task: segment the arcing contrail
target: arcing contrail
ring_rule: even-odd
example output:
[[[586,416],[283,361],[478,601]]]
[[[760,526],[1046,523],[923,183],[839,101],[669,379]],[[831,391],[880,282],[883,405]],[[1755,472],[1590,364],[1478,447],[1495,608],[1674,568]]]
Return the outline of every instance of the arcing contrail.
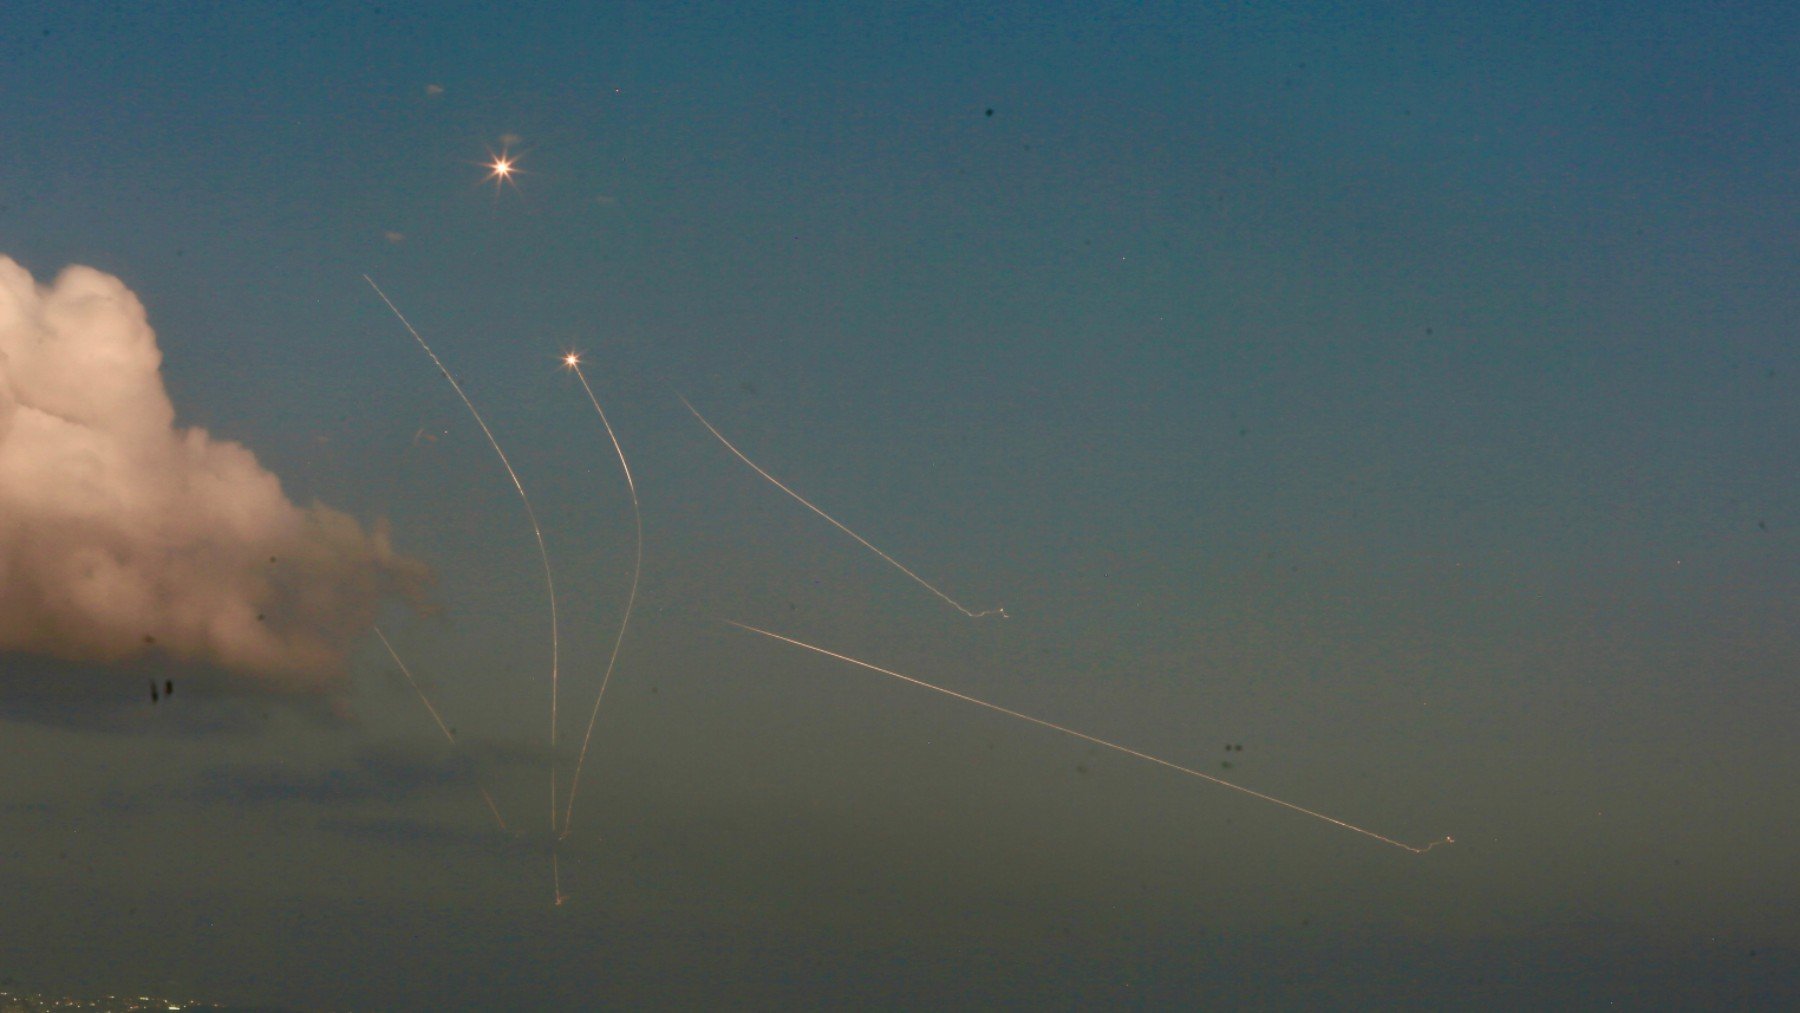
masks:
[[[619,654],[632,615],[641,574],[644,548],[642,518],[634,480],[618,439],[581,369],[579,355],[571,353],[564,357],[565,364],[575,372],[601,421],[619,459],[633,508],[636,531],[636,554],[627,602],[586,730],[571,779],[563,818],[562,833],[566,836],[570,830],[574,805],[582,771],[602,702]]]
[[[559,643],[556,592],[547,553],[539,522],[519,478],[486,422],[454,377],[419,333],[371,277],[365,274],[364,278],[427,354],[467,407],[499,458],[522,502],[537,542],[548,594],[551,625],[551,699],[549,741],[552,752],[550,764],[550,825],[552,836],[556,833],[558,811],[556,769],[554,750],[557,743],[557,714]],[[553,876],[556,880],[555,891],[558,905],[563,901],[559,877],[553,860]]]

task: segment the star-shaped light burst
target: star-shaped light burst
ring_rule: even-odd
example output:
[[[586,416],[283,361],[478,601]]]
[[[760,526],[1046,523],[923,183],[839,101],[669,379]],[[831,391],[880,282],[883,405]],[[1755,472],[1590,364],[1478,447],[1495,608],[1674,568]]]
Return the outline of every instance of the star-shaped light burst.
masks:
[[[488,150],[489,160],[480,164],[488,171],[482,182],[493,182],[497,193],[502,188],[509,185],[518,188],[515,177],[523,172],[519,167],[519,158],[510,152],[511,142],[517,139],[508,134],[497,154],[492,148]]]
[[[565,366],[572,369],[579,367],[581,361],[578,353],[572,352],[568,352],[563,355],[562,360]]]

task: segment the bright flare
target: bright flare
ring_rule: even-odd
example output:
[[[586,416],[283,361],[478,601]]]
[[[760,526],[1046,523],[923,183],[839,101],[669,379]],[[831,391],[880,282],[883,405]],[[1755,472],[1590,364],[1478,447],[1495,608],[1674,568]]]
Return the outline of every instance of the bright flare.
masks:
[[[488,171],[482,182],[493,182],[497,194],[502,187],[510,186],[517,187],[515,177],[524,172],[518,166],[518,158],[510,154],[508,147],[504,147],[497,153],[489,149],[489,160],[484,163],[477,163]]]

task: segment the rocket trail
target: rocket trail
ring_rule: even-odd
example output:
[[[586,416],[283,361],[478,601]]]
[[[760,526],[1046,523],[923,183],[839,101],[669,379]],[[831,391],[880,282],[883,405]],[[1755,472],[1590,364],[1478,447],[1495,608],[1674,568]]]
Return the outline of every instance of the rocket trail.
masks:
[[[454,377],[419,333],[371,277],[365,274],[364,278],[438,368],[471,413],[504,467],[521,500],[537,542],[548,594],[551,625],[551,704],[549,740],[552,751],[549,774],[550,790],[549,812],[551,833],[555,835],[557,820],[557,787],[554,749],[557,743],[557,718],[559,643],[557,604],[554,582],[540,525],[520,480],[484,419]]]
[[[390,656],[396,663],[426,709],[453,748],[458,743],[454,733],[443,720],[440,714],[419,685],[409,668],[386,637],[384,632],[378,627],[373,627]],[[477,788],[499,828],[503,832],[510,832],[491,795],[484,786],[477,784]]]
[[[852,538],[958,611],[972,619],[992,615],[1008,618],[1008,614],[1003,607],[974,612],[953,599],[910,569],[850,529],[767,472],[750,459],[713,426],[686,398],[678,393],[677,396],[688,409],[728,450],[772,484]]]
[[[605,692],[612,676],[633,611],[642,567],[644,542],[641,512],[633,478],[617,437],[581,369],[579,357],[572,353],[565,357],[565,363],[575,372],[601,421],[618,456],[632,504],[636,529],[636,554],[627,603],[583,739],[569,787],[561,834],[566,835],[570,832],[573,811],[581,775]]]
[[[786,636],[734,621],[724,620],[733,626],[821,654],[1016,718],[1222,786],[1368,837],[1415,854],[1423,854],[1441,844],[1454,843],[1449,836],[1422,846],[1415,847],[1333,817],[1122,745],[1035,717]]]
[[[400,657],[384,633],[378,626],[374,630],[386,649],[401,671],[434,721],[451,744],[455,745],[455,737],[413,676],[409,668]]]

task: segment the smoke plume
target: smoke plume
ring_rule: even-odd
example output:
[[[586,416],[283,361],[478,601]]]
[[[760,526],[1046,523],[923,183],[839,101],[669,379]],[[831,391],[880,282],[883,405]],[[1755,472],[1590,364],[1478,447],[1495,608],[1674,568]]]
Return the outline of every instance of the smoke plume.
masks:
[[[0,651],[22,651],[73,661],[123,661],[155,651],[178,660],[218,666],[280,689],[320,688],[341,678],[344,646],[371,624],[379,599],[391,593],[414,598],[430,576],[423,564],[394,552],[383,526],[367,530],[352,517],[316,502],[302,509],[287,499],[278,480],[241,444],[215,438],[199,427],[179,427],[159,371],[161,355],[141,304],[120,280],[90,268],[70,266],[50,286],[40,286],[20,264],[0,255]]]

